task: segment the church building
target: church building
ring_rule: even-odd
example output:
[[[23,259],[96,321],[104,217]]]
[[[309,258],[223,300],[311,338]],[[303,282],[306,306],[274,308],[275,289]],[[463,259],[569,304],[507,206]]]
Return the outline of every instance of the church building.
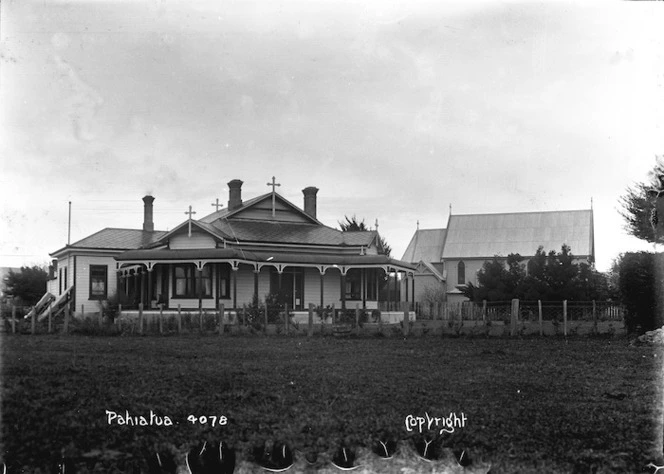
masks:
[[[519,253],[523,258],[524,265],[535,253],[540,245],[546,252],[553,250],[559,252],[564,243],[570,247],[576,263],[593,263],[595,258],[593,210],[583,210],[481,214],[450,215],[446,229],[417,229],[401,259],[416,266],[414,277],[416,284],[415,300],[419,302],[427,288],[442,291],[450,303],[468,300],[461,291],[468,282],[477,283],[477,274],[485,262],[497,257],[504,259],[511,253]]]

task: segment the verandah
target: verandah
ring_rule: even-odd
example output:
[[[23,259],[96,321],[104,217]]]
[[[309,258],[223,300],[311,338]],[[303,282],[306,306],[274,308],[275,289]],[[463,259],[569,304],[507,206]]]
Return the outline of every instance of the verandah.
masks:
[[[232,261],[204,261],[141,262],[123,262],[118,269],[118,300],[127,308],[137,309],[140,304],[147,310],[184,308],[218,310],[222,303],[226,308],[236,309],[267,299],[295,310],[304,310],[312,303],[323,308],[333,306],[340,309],[353,308],[359,305],[363,309],[401,308],[402,302],[409,302],[409,296],[415,294],[414,279],[410,270],[386,265],[373,265],[352,266],[332,264],[328,265],[295,265],[279,263],[260,263]],[[399,280],[405,280],[404,291]]]

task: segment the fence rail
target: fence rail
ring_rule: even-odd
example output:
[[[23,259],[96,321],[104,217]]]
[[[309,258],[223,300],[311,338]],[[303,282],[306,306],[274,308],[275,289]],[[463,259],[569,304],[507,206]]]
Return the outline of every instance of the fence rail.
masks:
[[[387,327],[390,332],[407,334],[413,328],[425,328],[424,333],[450,330],[458,335],[470,327],[475,332],[490,334],[490,326],[504,328],[501,335],[533,333],[545,334],[550,329],[555,335],[582,332],[589,328],[592,333],[601,332],[601,328],[615,330],[615,323],[624,321],[625,311],[622,306],[609,302],[557,302],[512,300],[508,302],[473,302],[417,304],[410,302],[386,304],[383,309],[337,308],[330,306],[324,308],[311,305],[305,310],[297,310],[281,305],[246,306],[226,309],[222,305],[219,310],[163,309],[135,310],[95,307],[86,312],[84,306],[75,315],[71,308],[59,314],[49,314],[40,321],[35,317],[24,318],[32,308],[4,305],[0,309],[2,320],[1,329],[7,333],[42,334],[46,333],[133,334],[162,334],[197,333],[222,334],[231,332],[275,334],[352,332],[356,334],[381,333]]]

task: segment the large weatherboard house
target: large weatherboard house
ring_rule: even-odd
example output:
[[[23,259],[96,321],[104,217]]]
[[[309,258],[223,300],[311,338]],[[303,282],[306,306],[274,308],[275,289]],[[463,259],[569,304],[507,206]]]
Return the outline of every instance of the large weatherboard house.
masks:
[[[144,196],[144,221],[141,229],[107,228],[52,253],[55,278],[49,284],[50,291],[59,298],[68,293],[76,311],[97,310],[100,302],[115,297],[133,307],[141,303],[146,310],[162,307],[166,309],[198,309],[239,308],[257,299],[262,302],[268,294],[277,294],[295,311],[307,309],[310,303],[323,307],[376,309],[380,304],[380,286],[388,273],[400,274],[401,281],[410,281],[410,295],[414,290],[413,265],[390,258],[384,254],[378,231],[343,232],[325,225],[316,218],[318,188],[312,187],[303,188],[303,208],[299,208],[275,192],[275,183],[271,192],[246,201],[242,199],[242,181],[236,179],[228,182],[229,194],[228,206],[196,221],[192,215],[170,231],[154,230],[152,196]],[[408,300],[407,291],[401,293],[401,299]]]
[[[417,267],[413,277],[416,284],[415,301],[420,301],[426,288],[442,288],[449,302],[458,302],[468,299],[463,296],[462,289],[469,281],[477,285],[477,274],[485,262],[497,257],[506,259],[510,253],[519,253],[527,263],[541,245],[546,253],[551,250],[560,251],[563,244],[569,245],[576,262],[593,263],[595,258],[593,210],[583,210],[486,214],[450,215],[446,228],[416,230],[402,258]]]

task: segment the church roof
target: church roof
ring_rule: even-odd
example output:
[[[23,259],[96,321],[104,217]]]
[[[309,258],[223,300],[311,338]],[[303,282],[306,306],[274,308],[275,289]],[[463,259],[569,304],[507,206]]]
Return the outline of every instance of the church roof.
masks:
[[[414,263],[419,261],[428,262],[439,262],[441,259],[446,232],[446,229],[418,229],[413,236],[401,260]]]
[[[496,255],[505,256],[511,253],[518,253],[524,257],[533,256],[540,245],[547,251],[554,250],[559,251],[563,244],[567,244],[575,256],[594,256],[593,210],[575,210],[573,211],[559,211],[489,214],[455,215],[450,216],[442,255],[443,259],[478,258],[490,258]]]
[[[138,229],[105,228],[72,244],[66,246],[50,254],[55,255],[67,249],[90,249],[113,250],[123,250],[136,249],[152,243],[156,241],[167,232],[161,231],[155,231],[151,232]]]

